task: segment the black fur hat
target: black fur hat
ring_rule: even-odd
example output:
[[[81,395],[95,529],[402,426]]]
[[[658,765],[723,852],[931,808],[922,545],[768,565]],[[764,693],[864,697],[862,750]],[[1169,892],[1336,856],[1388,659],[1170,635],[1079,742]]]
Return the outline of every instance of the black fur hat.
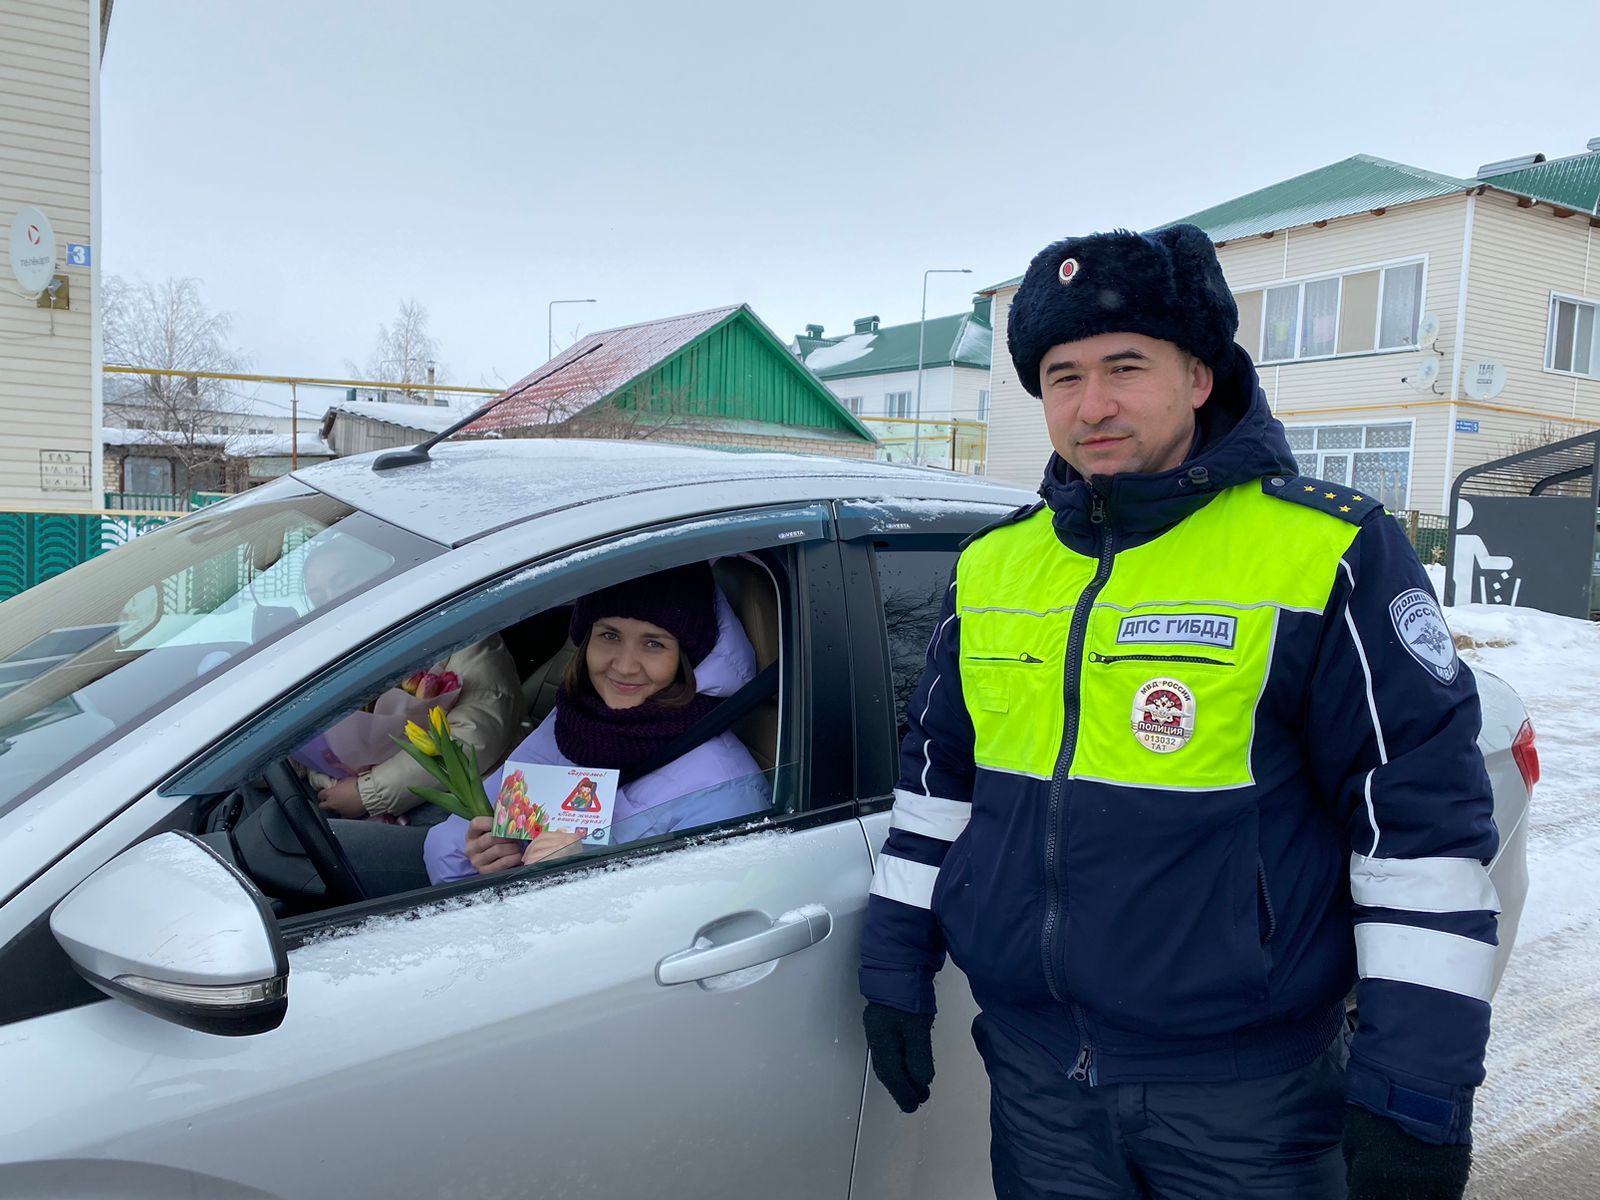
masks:
[[[1146,235],[1120,230],[1064,239],[1044,248],[1031,262],[1009,310],[1007,341],[1022,386],[1037,398],[1041,393],[1039,370],[1044,354],[1053,346],[1111,332],[1137,333],[1174,343],[1219,371],[1228,367],[1239,320],[1237,306],[1209,237],[1195,225],[1179,224]]]

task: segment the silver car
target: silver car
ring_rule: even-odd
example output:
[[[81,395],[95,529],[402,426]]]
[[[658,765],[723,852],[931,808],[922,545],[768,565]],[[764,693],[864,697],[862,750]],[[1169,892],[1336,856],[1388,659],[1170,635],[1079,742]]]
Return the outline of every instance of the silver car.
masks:
[[[0,605],[0,1196],[12,1197],[461,1197],[592,1196],[966,1198],[988,1194],[987,1084],[967,1032],[974,1006],[959,971],[941,973],[933,1101],[906,1118],[869,1076],[854,975],[873,857],[887,832],[901,718],[960,541],[1032,496],[965,477],[862,463],[651,446],[536,440],[445,445],[428,462],[379,471],[368,457],[317,466],[175,522]],[[563,604],[624,578],[705,559],[752,640],[765,686],[739,699],[737,734],[770,778],[771,812],[434,889],[388,825],[326,819],[286,758],[293,749],[428,661],[500,631],[522,674],[530,724],[549,706],[547,681],[567,648]],[[1505,845],[1491,873],[1501,893],[1503,966],[1525,889],[1525,813],[1533,761],[1525,710],[1507,686],[1481,673],[1487,753]],[[307,555],[336,540],[347,571],[336,600],[313,605],[301,574]]]

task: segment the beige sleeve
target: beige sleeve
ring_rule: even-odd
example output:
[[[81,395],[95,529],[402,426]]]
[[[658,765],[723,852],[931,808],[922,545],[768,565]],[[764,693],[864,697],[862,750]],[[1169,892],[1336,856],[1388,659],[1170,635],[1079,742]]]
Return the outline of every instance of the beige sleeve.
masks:
[[[522,698],[514,662],[499,635],[493,635],[454,654],[431,669],[437,672],[453,671],[461,681],[462,695],[448,714],[452,733],[475,749],[480,765],[486,769],[503,755],[517,726]],[[360,799],[370,815],[405,813],[425,802],[411,791],[412,787],[437,787],[437,783],[427,771],[404,752],[400,752],[357,776]]]

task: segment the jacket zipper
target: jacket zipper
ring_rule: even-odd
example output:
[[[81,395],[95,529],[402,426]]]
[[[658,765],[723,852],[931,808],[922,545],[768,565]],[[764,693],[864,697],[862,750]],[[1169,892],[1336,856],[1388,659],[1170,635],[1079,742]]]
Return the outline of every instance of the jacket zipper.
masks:
[[[1043,660],[1024,652],[1014,656],[973,656],[967,661],[990,662],[1017,662],[1027,664],[1041,664]]]
[[[1057,939],[1065,890],[1060,874],[1059,854],[1065,775],[1074,753],[1079,724],[1078,711],[1079,692],[1078,667],[1088,620],[1094,601],[1109,579],[1114,559],[1114,536],[1106,526],[1104,498],[1095,493],[1089,517],[1099,541],[1097,569],[1075,606],[1069,630],[1064,667],[1064,726],[1062,742],[1052,777],[1048,809],[1045,855],[1047,901],[1042,940],[1043,965],[1047,984],[1057,1002],[1068,1006],[1080,1033],[1081,1050],[1071,1076],[1094,1083],[1093,1049],[1088,1040],[1086,1021],[1078,1004],[1068,1002],[1055,968]]]
[[[1267,915],[1268,925],[1265,935],[1261,940],[1261,944],[1265,946],[1271,942],[1276,930],[1276,917],[1265,875],[1264,864],[1258,858],[1258,883],[1259,893]]]
[[[1107,664],[1128,661],[1174,662],[1181,663],[1202,664],[1233,667],[1234,663],[1202,656],[1139,654],[1105,655],[1092,651],[1088,656],[1090,663]]]

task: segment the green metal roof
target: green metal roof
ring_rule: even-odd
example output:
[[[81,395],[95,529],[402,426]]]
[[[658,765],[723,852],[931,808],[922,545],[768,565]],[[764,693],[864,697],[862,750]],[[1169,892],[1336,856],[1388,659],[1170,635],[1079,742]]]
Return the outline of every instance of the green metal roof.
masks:
[[[816,339],[802,336],[796,338],[796,347],[803,361],[818,377],[827,380],[903,371],[916,371],[918,364],[920,323],[884,327],[874,332]],[[922,367],[931,368],[952,365],[990,369],[994,333],[989,323],[970,311],[962,314],[928,319],[922,343]]]
[[[1216,243],[1266,233],[1472,190],[1480,185],[1478,181],[1449,176],[1361,154],[1269,186],[1165,224],[1192,223],[1203,229]]]
[[[1469,191],[1485,186],[1591,213],[1600,213],[1600,152],[1590,152],[1480,179],[1457,178],[1361,153],[1164,224],[1192,223],[1200,227],[1217,243]],[[988,294],[1021,283],[1020,275],[983,289]]]
[[[1183,223],[1196,224],[1218,243],[1248,236],[1271,232],[1470,190],[1481,185],[1476,181],[1443,175],[1361,153],[1166,223],[1157,228]],[[1020,284],[1020,275],[984,290],[992,291]]]
[[[1491,176],[1482,181],[1492,187],[1510,191],[1593,214],[1600,214],[1600,152],[1591,152],[1547,162],[1519,170]]]

